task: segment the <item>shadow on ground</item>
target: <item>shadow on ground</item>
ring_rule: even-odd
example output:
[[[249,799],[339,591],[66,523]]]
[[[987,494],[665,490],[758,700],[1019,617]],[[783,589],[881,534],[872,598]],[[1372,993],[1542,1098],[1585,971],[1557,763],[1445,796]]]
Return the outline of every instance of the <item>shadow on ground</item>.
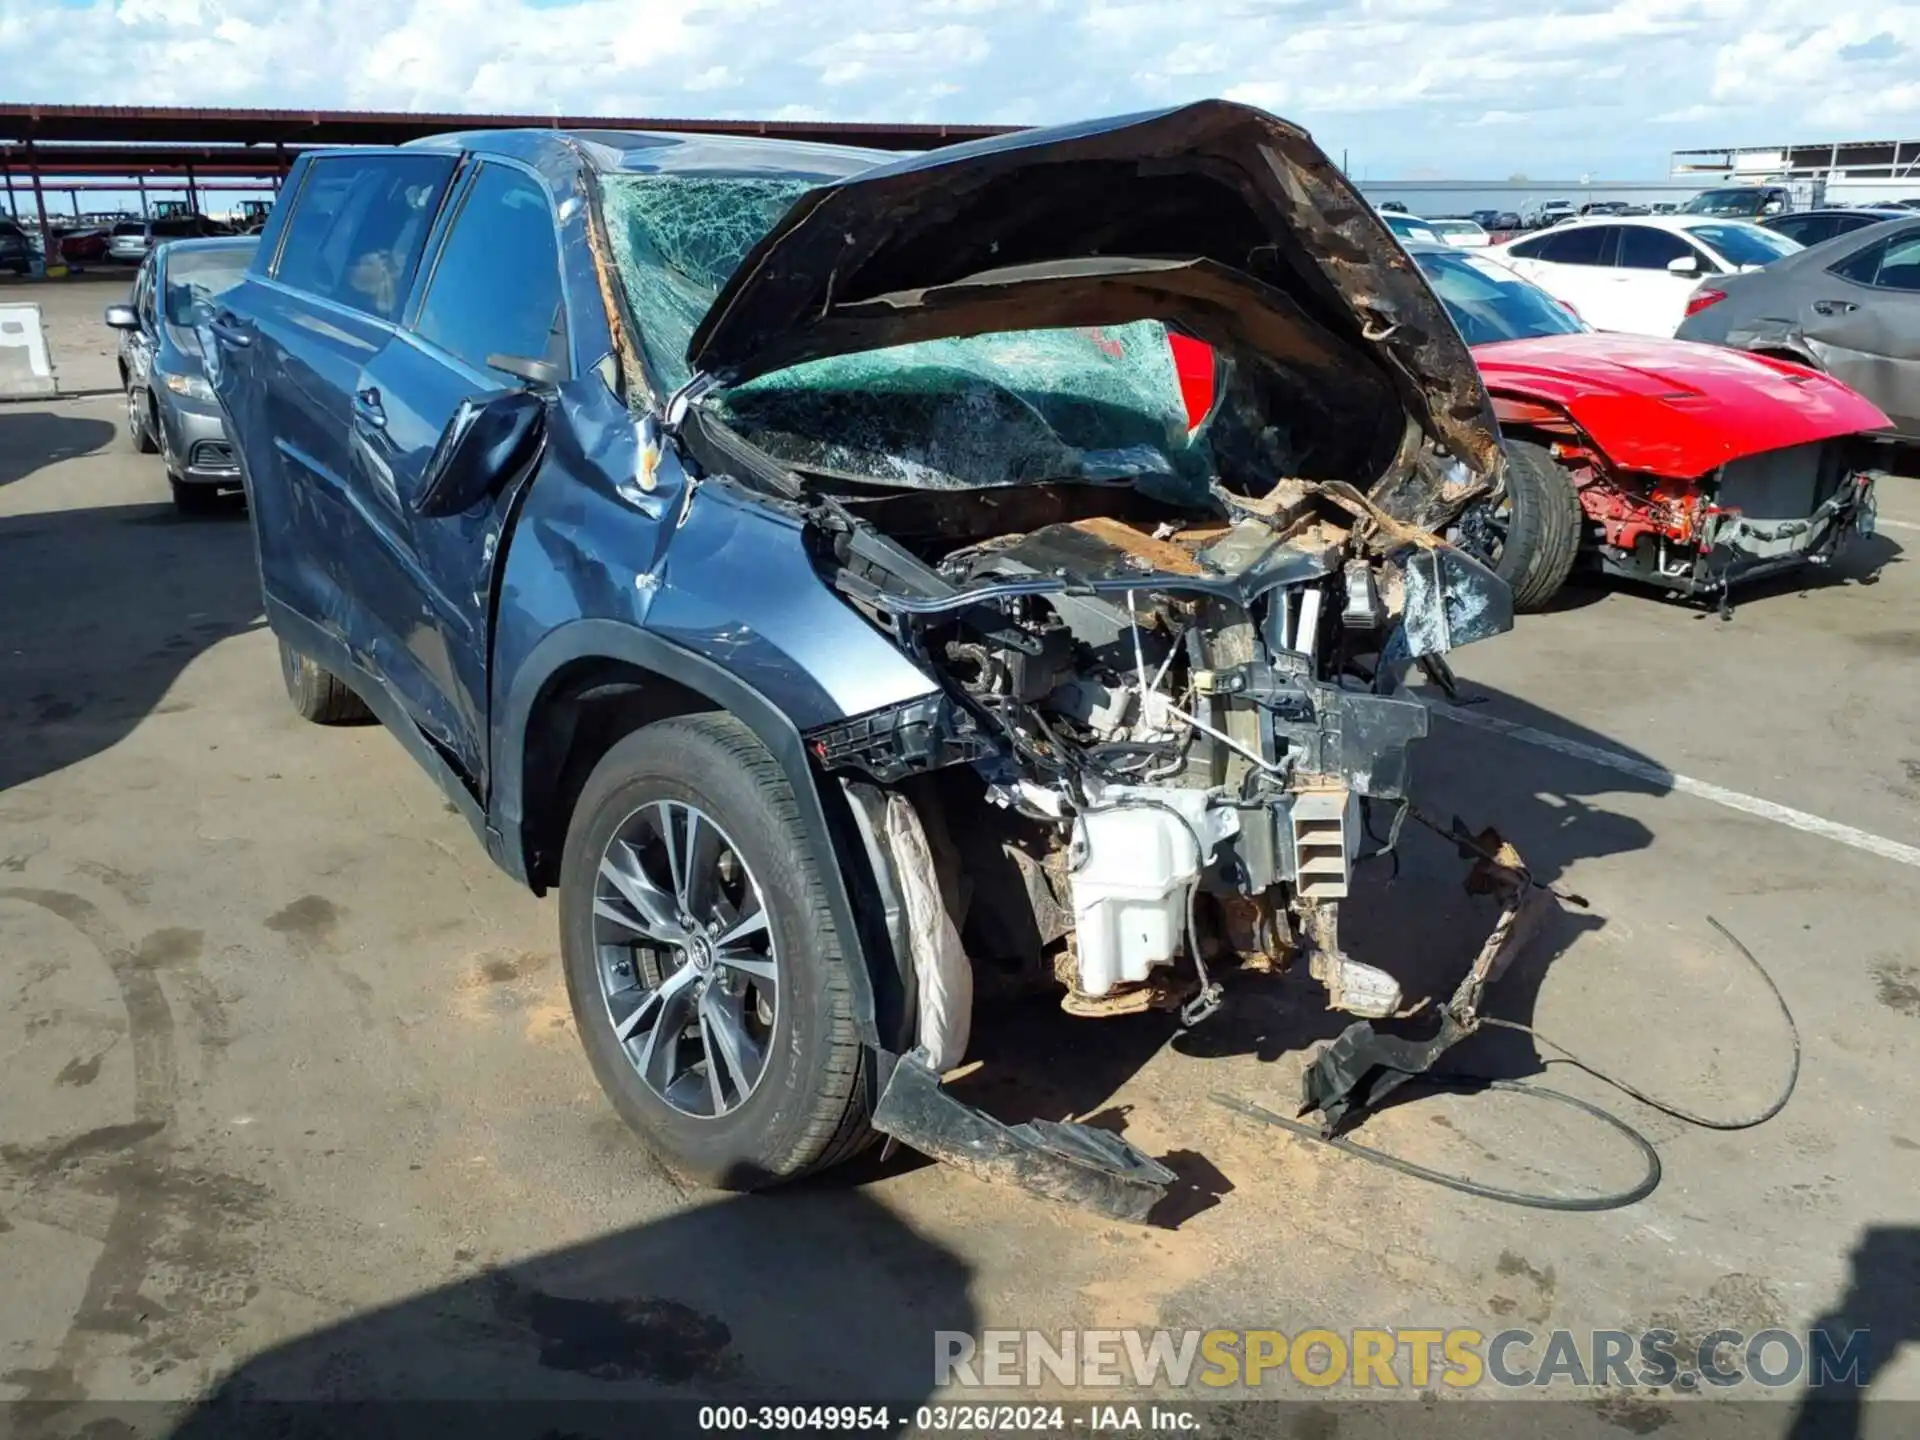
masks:
[[[748,1406],[882,1400],[906,1415],[932,1392],[936,1331],[977,1331],[967,1264],[861,1192],[814,1190],[731,1198],[525,1261],[494,1267],[293,1340],[243,1363],[172,1431],[177,1440],[351,1434],[361,1437],[509,1434],[649,1436],[698,1432],[700,1402]]]
[[[1798,1408],[1790,1434],[1793,1440],[1822,1440],[1862,1436],[1881,1427],[1867,1425],[1867,1391],[1902,1344],[1920,1341],[1920,1228],[1908,1226],[1872,1226],[1864,1231],[1850,1253],[1849,1287],[1834,1305],[1817,1317],[1811,1327],[1816,1336],[1823,1333],[1832,1353],[1843,1357],[1853,1332],[1866,1332],[1857,1352],[1860,1362],[1856,1381],[1825,1384],[1807,1391]],[[1912,1402],[1889,1402],[1909,1406]]]
[[[1156,1012],[1096,1020],[1065,1015],[1051,995],[977,1000],[969,1057],[980,1069],[954,1085],[955,1093],[1006,1122],[1077,1117],[1124,1132],[1125,1108],[1110,1108],[1117,1092],[1166,1046],[1200,1062],[1251,1055],[1268,1064],[1333,1039],[1355,1018],[1326,1008],[1324,987],[1298,961],[1281,974],[1228,971],[1226,1005],[1198,1027],[1183,1030],[1175,1016]],[[1457,817],[1473,833],[1490,824],[1516,845],[1537,879],[1572,894],[1569,879],[1585,861],[1646,849],[1656,837],[1644,822],[1615,808],[1615,796],[1661,796],[1667,785],[1472,729],[1436,714],[1415,755],[1414,792],[1422,809],[1445,827]],[[1496,903],[1464,893],[1469,864],[1454,844],[1409,819],[1392,852],[1362,864],[1342,910],[1341,939],[1347,954],[1395,974],[1409,999],[1450,996],[1498,918]],[[1609,923],[1604,905],[1556,904],[1544,928],[1487,994],[1486,1012],[1529,1024],[1552,963],[1581,937]],[[1461,690],[1471,709],[1618,754],[1658,771],[1659,761],[1510,694],[1469,683]],[[1505,1079],[1540,1074],[1548,1064],[1529,1036],[1485,1029],[1448,1054],[1442,1067]],[[1155,1223],[1176,1225],[1230,1185],[1197,1155],[1168,1160],[1189,1194]],[[1391,807],[1379,806],[1372,820],[1374,843],[1384,843],[1391,827]],[[1433,1028],[1431,1014],[1389,1028],[1423,1036]]]
[[[187,518],[164,504],[99,507],[0,517],[0,614],[6,615],[6,643],[0,647],[0,791],[71,765],[116,744],[160,704],[186,664],[221,640],[263,624],[253,547],[244,513]],[[11,452],[0,432],[0,458]]]
[[[11,484],[53,464],[101,450],[115,439],[116,426],[101,418],[62,414],[44,410],[0,406],[0,486]]]

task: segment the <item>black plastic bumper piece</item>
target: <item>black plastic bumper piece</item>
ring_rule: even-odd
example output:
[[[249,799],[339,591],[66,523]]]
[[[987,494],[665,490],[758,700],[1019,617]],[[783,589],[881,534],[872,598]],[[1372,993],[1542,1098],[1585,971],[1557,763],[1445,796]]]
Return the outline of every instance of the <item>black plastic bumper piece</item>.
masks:
[[[1077,1205],[1120,1220],[1142,1222],[1175,1181],[1175,1173],[1114,1133],[1077,1124],[1037,1120],[1009,1127],[947,1093],[918,1049],[898,1060],[871,1120],[874,1128],[938,1160],[956,1166],[983,1180],[1013,1184],[1045,1198]]]
[[[1340,1034],[1308,1067],[1302,1077],[1302,1115],[1316,1110],[1323,1116],[1322,1134],[1332,1137],[1351,1121],[1355,1123],[1401,1084],[1430,1070],[1441,1055],[1472,1031],[1443,1008],[1437,1030],[1424,1040],[1380,1033],[1370,1021],[1359,1021]]]

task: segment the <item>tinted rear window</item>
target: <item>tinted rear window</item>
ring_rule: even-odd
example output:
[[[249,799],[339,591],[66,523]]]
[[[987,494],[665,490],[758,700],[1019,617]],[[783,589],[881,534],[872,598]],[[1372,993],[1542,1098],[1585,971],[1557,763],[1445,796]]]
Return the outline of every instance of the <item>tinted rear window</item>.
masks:
[[[1602,265],[1611,263],[1612,241],[1618,230],[1609,226],[1584,226],[1561,231],[1547,237],[1535,248],[1528,252],[1532,257],[1553,263],[1583,265]]]
[[[382,153],[377,155],[331,157],[313,161],[286,226],[275,271],[276,278],[289,285],[386,321],[395,318],[417,267],[438,202],[455,160],[447,155]]]
[[[1622,228],[1619,254],[1616,262],[1620,268],[1662,270],[1673,260],[1695,257],[1696,253],[1686,241],[1673,233],[1649,226],[1632,226]]]
[[[117,236],[140,236],[145,234],[146,228],[145,222],[123,222],[114,225],[112,233]]]

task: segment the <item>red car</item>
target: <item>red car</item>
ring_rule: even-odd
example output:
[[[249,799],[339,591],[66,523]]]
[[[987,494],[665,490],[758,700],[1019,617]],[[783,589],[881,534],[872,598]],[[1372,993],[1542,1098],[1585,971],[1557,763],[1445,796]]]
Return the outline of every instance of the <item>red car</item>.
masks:
[[[1800,564],[1826,562],[1853,536],[1872,533],[1876,457],[1889,417],[1844,384],[1796,364],[1691,342],[1591,332],[1571,309],[1491,259],[1443,246],[1408,246],[1473,351],[1503,430],[1509,459],[1507,495],[1497,507],[1468,513],[1460,540],[1487,555],[1513,588],[1516,609],[1544,608],[1582,556],[1606,572],[1645,581],[1685,595],[1724,599],[1729,584]],[[1175,357],[1190,416],[1203,417],[1212,400],[1212,358],[1207,346],[1175,336]]]
[[[101,263],[106,260],[109,235],[106,227],[92,226],[84,228],[56,231],[59,254],[69,264]]]

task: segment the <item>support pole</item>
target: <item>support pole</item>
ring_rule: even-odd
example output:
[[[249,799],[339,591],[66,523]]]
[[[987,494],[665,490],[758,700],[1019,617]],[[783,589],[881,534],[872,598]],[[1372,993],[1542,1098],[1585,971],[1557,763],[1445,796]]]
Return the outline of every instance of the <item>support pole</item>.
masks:
[[[57,260],[47,213],[38,155],[32,141],[28,140],[26,145],[39,227],[43,243],[43,269]]]
[[[137,177],[142,220],[150,218],[145,175]]]
[[[188,164],[184,167],[187,181],[188,210],[190,214],[195,215],[199,214],[200,208],[192,165]]]

